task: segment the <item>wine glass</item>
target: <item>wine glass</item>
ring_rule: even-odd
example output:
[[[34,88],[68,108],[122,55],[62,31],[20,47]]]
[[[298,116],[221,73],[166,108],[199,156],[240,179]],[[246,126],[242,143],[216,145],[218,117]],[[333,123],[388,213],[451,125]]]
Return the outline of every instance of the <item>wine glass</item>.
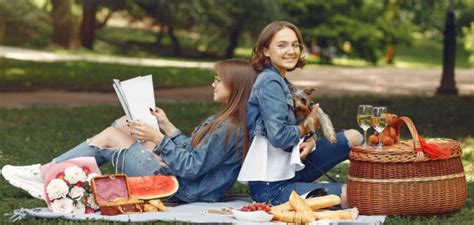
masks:
[[[379,150],[381,150],[383,145],[382,142],[382,133],[385,128],[387,125],[387,108],[385,107],[373,107],[372,112],[372,125],[379,135],[379,142],[377,146],[375,147]]]
[[[367,144],[367,130],[370,128],[371,124],[372,106],[370,105],[360,105],[358,106],[357,117],[357,122],[360,128],[362,128],[364,132],[364,142],[362,147],[365,149],[367,149],[368,145]]]

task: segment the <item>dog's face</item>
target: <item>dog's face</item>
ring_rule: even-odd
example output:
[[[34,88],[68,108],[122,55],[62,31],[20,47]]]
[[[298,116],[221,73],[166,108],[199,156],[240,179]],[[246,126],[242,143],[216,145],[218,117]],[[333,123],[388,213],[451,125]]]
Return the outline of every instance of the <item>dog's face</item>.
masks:
[[[305,88],[304,90],[300,89],[296,89],[292,94],[294,102],[295,110],[295,115],[298,121],[300,122],[304,120],[310,112],[310,107],[312,104],[311,98],[313,97],[315,93],[315,89],[313,88]]]

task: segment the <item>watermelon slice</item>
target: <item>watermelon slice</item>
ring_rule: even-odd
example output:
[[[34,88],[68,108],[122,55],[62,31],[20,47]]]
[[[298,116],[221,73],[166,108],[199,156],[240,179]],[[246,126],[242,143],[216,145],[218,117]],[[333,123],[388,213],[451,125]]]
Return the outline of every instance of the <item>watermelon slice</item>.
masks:
[[[139,199],[146,200],[152,199],[163,198],[168,197],[176,193],[179,187],[179,184],[175,176],[169,176],[155,175],[153,176],[127,177],[127,179],[129,186],[129,190],[130,196],[138,197]]]

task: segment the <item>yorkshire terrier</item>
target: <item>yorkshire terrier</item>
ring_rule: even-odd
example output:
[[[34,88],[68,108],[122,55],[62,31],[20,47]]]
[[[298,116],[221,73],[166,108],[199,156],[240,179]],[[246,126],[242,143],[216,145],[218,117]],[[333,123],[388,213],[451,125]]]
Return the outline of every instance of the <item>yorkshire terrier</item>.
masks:
[[[295,115],[299,124],[304,123],[304,122],[311,110],[311,106],[314,104],[311,100],[315,93],[315,88],[308,88],[302,89],[292,88],[291,93],[294,101],[295,109]],[[318,109],[317,117],[323,134],[332,144],[336,143],[336,136],[333,125],[328,115],[323,111],[320,106]],[[315,133],[316,128],[312,126],[309,126],[310,130],[310,133]]]

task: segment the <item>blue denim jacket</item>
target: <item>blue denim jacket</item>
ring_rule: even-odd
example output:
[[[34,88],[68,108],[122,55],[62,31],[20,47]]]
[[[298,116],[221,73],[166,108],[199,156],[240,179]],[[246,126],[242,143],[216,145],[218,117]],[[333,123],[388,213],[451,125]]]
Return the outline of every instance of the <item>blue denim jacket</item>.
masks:
[[[296,125],[297,122],[293,112],[294,104],[290,91],[287,80],[280,75],[276,68],[272,65],[264,69],[258,76],[253,86],[251,95],[248,101],[247,112],[247,121],[250,137],[252,138],[259,133],[266,137],[274,147],[282,149],[286,151],[291,151],[292,147],[298,143],[299,139],[299,131]]]
[[[186,202],[204,201],[209,202],[219,201],[233,185],[237,178],[242,162],[243,132],[231,129],[231,125],[228,121],[223,123],[214,133],[209,136],[197,147],[193,148],[191,144],[192,138],[187,137],[178,130],[171,136],[165,136],[158,149],[162,158],[168,166],[171,174],[177,177],[180,186],[175,196],[180,199]],[[211,122],[215,117],[211,116],[201,125],[195,128],[193,134],[203,126]],[[226,135],[228,130],[230,130],[227,145],[226,142]]]

